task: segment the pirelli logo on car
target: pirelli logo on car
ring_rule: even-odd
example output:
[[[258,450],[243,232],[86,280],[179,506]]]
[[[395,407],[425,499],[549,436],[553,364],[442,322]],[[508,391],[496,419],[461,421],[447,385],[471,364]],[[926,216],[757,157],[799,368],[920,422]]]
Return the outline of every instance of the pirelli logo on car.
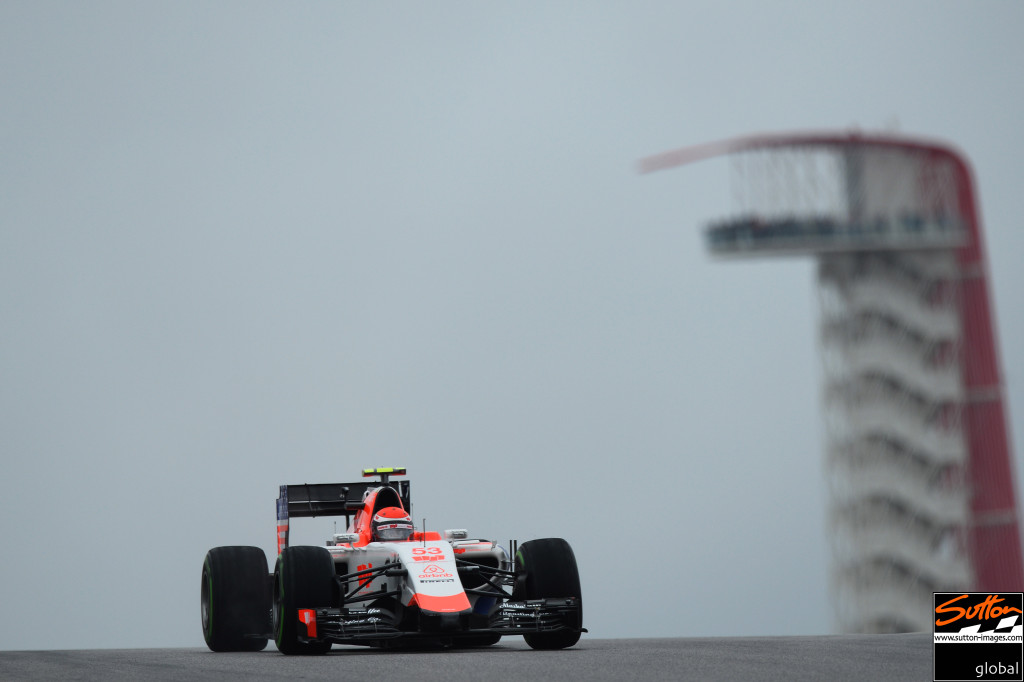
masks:
[[[1024,682],[1024,593],[956,592],[933,594],[934,618],[933,636],[934,648],[934,681],[973,680],[1013,680]]]

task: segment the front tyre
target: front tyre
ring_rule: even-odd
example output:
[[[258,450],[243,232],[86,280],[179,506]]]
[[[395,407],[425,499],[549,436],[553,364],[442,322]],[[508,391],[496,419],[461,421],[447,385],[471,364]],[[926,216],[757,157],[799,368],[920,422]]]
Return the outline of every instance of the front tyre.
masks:
[[[524,542],[519,547],[515,557],[516,586],[513,595],[516,600],[575,597],[579,603],[579,619],[574,629],[524,634],[524,640],[532,649],[560,649],[572,646],[580,640],[582,623],[582,600],[578,569],[574,554],[569,544],[562,538],[548,538]]]
[[[260,651],[267,646],[267,625],[270,602],[265,554],[261,548],[244,546],[227,546],[211,549],[206,555],[203,566],[201,585],[201,618],[204,637],[208,647],[214,652]]]
[[[332,647],[330,642],[301,642],[298,638],[300,626],[297,609],[331,606],[333,600],[334,564],[328,550],[317,546],[286,547],[278,558],[275,570],[273,609],[273,620],[276,647],[285,655],[316,655],[325,653]]]

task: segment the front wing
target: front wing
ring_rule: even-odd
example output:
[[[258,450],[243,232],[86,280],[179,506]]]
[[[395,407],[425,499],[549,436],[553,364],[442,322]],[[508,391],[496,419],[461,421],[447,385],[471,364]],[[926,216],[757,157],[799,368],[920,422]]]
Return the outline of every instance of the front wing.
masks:
[[[500,603],[491,614],[420,612],[413,623],[403,622],[385,608],[331,608],[299,609],[297,614],[306,631],[300,628],[298,639],[303,642],[326,641],[342,644],[371,643],[375,641],[404,638],[413,639],[468,639],[489,635],[517,635],[565,630],[587,632],[581,626],[581,607],[576,598],[548,599]]]

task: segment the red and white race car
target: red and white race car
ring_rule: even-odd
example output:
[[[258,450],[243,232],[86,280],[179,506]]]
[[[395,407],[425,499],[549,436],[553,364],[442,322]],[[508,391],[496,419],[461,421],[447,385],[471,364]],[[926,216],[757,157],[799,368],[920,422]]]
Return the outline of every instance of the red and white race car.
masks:
[[[271,637],[284,654],[323,654],[335,643],[386,646],[412,640],[458,646],[491,645],[505,635],[521,635],[533,649],[559,649],[575,645],[583,632],[580,581],[574,553],[565,539],[551,538],[509,544],[513,557],[494,541],[469,538],[466,530],[447,530],[442,533],[416,530],[410,515],[410,481],[390,481],[391,476],[405,476],[405,468],[364,469],[363,476],[380,479],[353,483],[282,485],[277,503],[278,556],[274,572],[269,575],[264,551],[258,547],[230,546],[210,549],[202,569],[201,610],[204,639],[212,651],[260,651]],[[326,546],[288,546],[290,518],[344,515],[349,522],[347,532],[335,534]]]

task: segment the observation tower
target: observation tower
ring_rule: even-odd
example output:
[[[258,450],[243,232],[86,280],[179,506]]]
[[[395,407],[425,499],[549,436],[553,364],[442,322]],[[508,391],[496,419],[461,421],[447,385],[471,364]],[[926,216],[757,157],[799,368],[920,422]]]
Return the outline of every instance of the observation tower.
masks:
[[[964,156],[946,144],[900,136],[851,133],[802,133],[747,136],[668,152],[641,161],[643,173],[723,155],[730,156],[738,212],[705,228],[709,252],[719,257],[812,256],[817,260],[825,429],[825,460],[829,491],[828,526],[832,554],[831,579],[838,629],[843,632],[931,631],[934,591],[1023,591],[1024,579],[1010,448],[982,232],[970,169]]]

